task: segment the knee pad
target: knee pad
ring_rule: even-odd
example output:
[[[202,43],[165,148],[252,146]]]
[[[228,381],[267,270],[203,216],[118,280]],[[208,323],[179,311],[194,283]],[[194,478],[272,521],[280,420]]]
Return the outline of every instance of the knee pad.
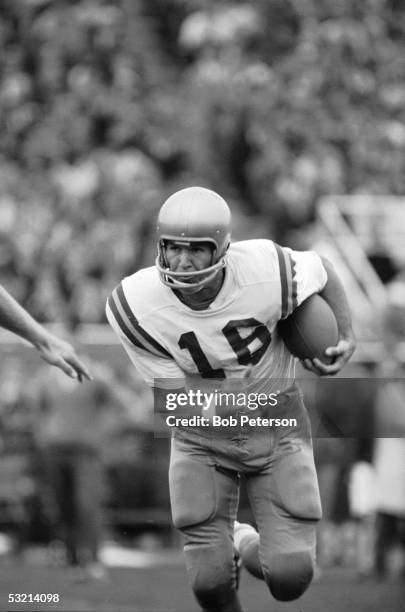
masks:
[[[169,474],[169,483],[173,525],[179,529],[205,522],[214,516],[217,504],[217,499],[214,469],[205,463],[184,454],[180,454],[172,459]]]
[[[235,507],[235,514],[239,491],[238,476],[236,472],[222,468],[218,466],[210,465],[201,458],[196,458],[186,453],[173,453],[169,473],[169,484],[173,523],[177,528],[181,529],[199,525],[219,516],[227,518],[230,507]]]
[[[229,557],[223,550],[219,550],[216,546],[206,545],[186,545],[184,550],[187,572],[195,595],[202,606],[208,609],[222,601],[226,602],[235,590],[232,560]]]
[[[278,493],[278,504],[288,515],[307,521],[319,521],[322,516],[320,497],[316,473],[311,453],[301,448],[301,452],[293,453],[285,457],[274,474],[275,487]]]
[[[265,580],[274,598],[280,601],[290,601],[299,598],[305,591],[308,587],[312,579],[314,569],[312,557],[308,551],[301,551],[299,552],[273,555],[270,560],[269,569],[264,570]]]

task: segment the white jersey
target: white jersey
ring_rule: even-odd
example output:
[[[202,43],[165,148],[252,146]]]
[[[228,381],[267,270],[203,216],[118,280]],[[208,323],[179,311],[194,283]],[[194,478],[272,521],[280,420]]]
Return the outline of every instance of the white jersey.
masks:
[[[140,374],[149,385],[164,388],[195,387],[197,381],[210,380],[245,379],[248,373],[250,381],[261,381],[259,390],[268,393],[290,386],[295,372],[295,359],[288,350],[277,331],[277,322],[286,317],[309,296],[322,290],[327,280],[327,275],[318,255],[313,251],[299,252],[280,246],[269,240],[259,239],[232,243],[227,254],[224,283],[216,298],[207,309],[196,311],[181,302],[172,289],[162,283],[155,267],[143,269],[124,279],[108,298],[107,317]]]

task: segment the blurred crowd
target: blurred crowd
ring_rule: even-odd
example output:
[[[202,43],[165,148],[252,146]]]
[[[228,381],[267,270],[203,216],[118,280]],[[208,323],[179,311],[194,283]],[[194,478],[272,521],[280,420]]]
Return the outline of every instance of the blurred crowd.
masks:
[[[3,284],[39,319],[65,322],[73,327],[79,322],[103,322],[105,297],[120,277],[142,264],[155,210],[162,201],[162,168],[170,156],[160,124],[164,101],[156,98],[156,82],[160,70],[157,58],[148,56],[148,44],[142,31],[143,23],[136,19],[137,2],[124,13],[123,3],[89,2],[5,1],[2,5],[0,36],[1,73],[0,100],[2,129],[0,175],[0,269]]]
[[[322,195],[355,193],[400,194],[404,193],[403,154],[405,144],[404,111],[405,89],[400,75],[404,69],[403,37],[405,26],[404,8],[398,3],[381,0],[362,2],[323,0],[290,1],[222,4],[208,11],[190,15],[182,24],[180,41],[193,58],[189,74],[193,85],[195,117],[200,129],[200,137],[192,140],[210,177],[228,176],[246,210],[254,211],[266,220],[269,233],[282,241],[290,228],[305,225],[313,218],[317,202]],[[205,130],[210,141],[206,151],[200,149],[201,137]]]
[[[104,322],[104,299],[119,278],[138,267],[153,262],[153,216],[167,193],[191,181],[218,188],[242,213],[252,215],[267,233],[282,242],[292,229],[305,227],[312,220],[320,195],[354,193],[399,194],[404,193],[405,89],[402,77],[405,69],[405,8],[397,0],[254,0],[250,2],[215,0],[2,0],[0,30],[0,272],[3,284],[40,320],[60,320],[74,327],[80,322]]]
[[[108,538],[132,540],[151,528],[151,517],[158,507],[164,515],[152,528],[157,533],[162,526],[169,533],[167,466],[168,437],[154,440],[152,398],[148,390],[126,372],[106,363],[86,357],[93,376],[93,382],[80,385],[55,368],[43,365],[34,373],[27,367],[21,368],[21,359],[9,359],[2,365],[0,381],[1,400],[0,405],[0,554],[11,551],[19,561],[32,544],[47,544],[51,562],[62,563],[78,571],[78,577],[103,577],[103,570],[99,562],[101,544]],[[10,542],[7,549],[3,550],[5,538]]]

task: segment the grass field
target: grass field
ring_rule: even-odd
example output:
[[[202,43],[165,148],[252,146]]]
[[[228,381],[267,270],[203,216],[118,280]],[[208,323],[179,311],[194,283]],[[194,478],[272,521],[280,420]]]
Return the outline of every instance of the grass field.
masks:
[[[155,562],[148,567],[110,567],[106,579],[89,582],[77,582],[69,569],[49,567],[44,563],[0,560],[0,612],[7,611],[94,612],[197,612],[198,608],[190,591],[181,557],[177,555],[160,557],[156,555]],[[301,599],[293,603],[281,604],[272,598],[262,582],[256,580],[244,572],[241,581],[240,593],[247,612],[402,612],[405,608],[405,584],[392,579],[381,584],[370,580],[359,581],[349,570],[328,570],[320,578]],[[59,593],[61,603],[41,604],[8,604],[8,593]]]

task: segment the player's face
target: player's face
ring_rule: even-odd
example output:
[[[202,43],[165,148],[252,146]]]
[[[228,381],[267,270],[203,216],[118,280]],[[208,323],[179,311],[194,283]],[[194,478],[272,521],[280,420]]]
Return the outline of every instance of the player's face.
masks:
[[[168,265],[171,271],[178,272],[189,272],[200,271],[210,266],[212,261],[212,247],[204,243],[198,243],[187,245],[178,244],[169,240],[166,245],[165,254]],[[177,280],[184,282],[194,282],[186,276]],[[196,288],[190,288],[189,292],[185,287],[181,292],[194,293]]]

